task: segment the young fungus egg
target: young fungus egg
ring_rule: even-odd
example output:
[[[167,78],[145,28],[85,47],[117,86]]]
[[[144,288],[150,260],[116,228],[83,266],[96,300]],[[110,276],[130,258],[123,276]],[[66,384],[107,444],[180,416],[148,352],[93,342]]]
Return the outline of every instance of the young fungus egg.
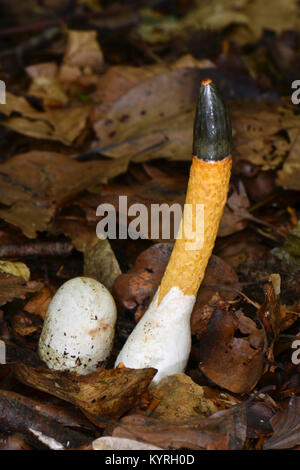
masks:
[[[77,277],[66,282],[59,288],[49,305],[39,343],[39,356],[51,369],[62,370],[67,370],[81,374],[85,374],[94,370],[109,356],[112,350],[117,312],[115,302],[109,291],[100,283],[92,278],[84,277]]]

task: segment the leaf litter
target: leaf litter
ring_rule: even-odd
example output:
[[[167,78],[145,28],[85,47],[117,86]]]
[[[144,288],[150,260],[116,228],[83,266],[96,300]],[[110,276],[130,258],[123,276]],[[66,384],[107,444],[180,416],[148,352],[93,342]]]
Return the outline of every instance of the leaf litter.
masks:
[[[7,83],[6,104],[1,104],[0,221],[0,338],[6,349],[6,364],[0,364],[0,449],[181,449],[282,449],[299,448],[299,366],[291,361],[293,341],[299,337],[300,318],[299,263],[299,111],[291,102],[291,81],[297,79],[299,56],[299,23],[296,0],[272,3],[272,16],[262,0],[234,2],[180,2],[167,10],[160,7],[139,7],[137,11],[117,5],[117,14],[88,1],[74,2],[75,8],[64,19],[56,1],[37,6],[35,1],[18,9],[10,3],[17,30],[6,30],[7,45],[1,44],[1,78]],[[185,373],[172,375],[154,386],[150,384],[156,370],[113,368],[114,359],[131,330],[143,315],[160,282],[172,249],[174,237],[133,240],[100,240],[96,237],[97,207],[104,202],[113,205],[119,218],[118,197],[126,194],[129,204],[184,203],[191,153],[194,108],[200,81],[208,76],[217,82],[229,105],[233,126],[233,171],[230,191],[214,250],[192,314],[192,352]],[[50,370],[37,358],[37,345],[48,305],[63,281],[82,274],[99,280],[112,292],[119,310],[114,351],[106,364],[86,376]],[[55,18],[49,27],[49,12]]]

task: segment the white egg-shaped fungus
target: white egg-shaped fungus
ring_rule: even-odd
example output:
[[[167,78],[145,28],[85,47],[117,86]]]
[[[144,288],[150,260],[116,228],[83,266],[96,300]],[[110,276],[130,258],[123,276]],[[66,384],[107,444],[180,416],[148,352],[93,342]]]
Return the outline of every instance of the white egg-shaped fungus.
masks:
[[[113,344],[117,314],[115,302],[109,291],[100,283],[92,278],[84,277],[77,277],[66,282],[59,288],[49,305],[39,343],[39,356],[51,369],[62,370],[67,370],[81,374],[85,374],[94,370],[110,355]]]

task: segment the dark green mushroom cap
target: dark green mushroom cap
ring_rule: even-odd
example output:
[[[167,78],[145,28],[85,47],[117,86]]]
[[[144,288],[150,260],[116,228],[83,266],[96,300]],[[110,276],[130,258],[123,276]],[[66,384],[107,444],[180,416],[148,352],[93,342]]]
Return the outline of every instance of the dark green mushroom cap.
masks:
[[[232,135],[231,123],[227,107],[218,89],[211,79],[204,79],[201,84],[197,105],[194,126],[193,151],[193,155],[203,160],[210,161],[219,161],[231,155]]]

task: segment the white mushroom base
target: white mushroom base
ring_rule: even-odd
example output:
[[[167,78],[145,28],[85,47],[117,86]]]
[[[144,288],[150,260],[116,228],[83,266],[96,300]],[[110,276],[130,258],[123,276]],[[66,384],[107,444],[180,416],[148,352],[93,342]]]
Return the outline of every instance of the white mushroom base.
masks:
[[[184,371],[187,364],[191,348],[191,341],[190,318],[195,301],[195,296],[190,295],[186,295],[177,287],[172,287],[159,305],[157,305],[158,289],[148,309],[134,329],[120,352],[115,363],[116,367],[121,361],[127,368],[143,368],[152,367],[157,369],[158,371],[153,380],[153,384],[159,382],[163,377]]]

